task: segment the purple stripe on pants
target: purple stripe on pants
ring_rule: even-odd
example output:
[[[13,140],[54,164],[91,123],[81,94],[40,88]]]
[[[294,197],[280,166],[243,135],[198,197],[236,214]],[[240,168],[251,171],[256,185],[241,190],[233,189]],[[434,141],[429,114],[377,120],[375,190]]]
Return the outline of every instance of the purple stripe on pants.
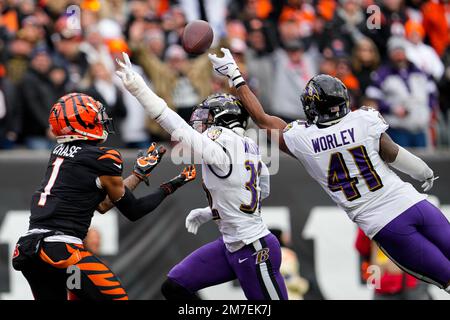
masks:
[[[448,287],[450,283],[450,223],[440,210],[425,199],[410,208],[397,217],[388,224],[375,235],[374,239],[391,259],[399,265],[405,271],[420,279],[437,285],[442,288]]]
[[[235,252],[231,253],[226,248],[222,238],[220,238],[199,248],[188,256],[178,264],[169,272],[168,277],[179,284],[192,292],[208,287],[227,282],[237,278],[248,300],[250,300],[287,299],[287,293],[283,278],[279,270],[281,262],[281,254],[280,245],[274,234],[270,234],[246,246]]]

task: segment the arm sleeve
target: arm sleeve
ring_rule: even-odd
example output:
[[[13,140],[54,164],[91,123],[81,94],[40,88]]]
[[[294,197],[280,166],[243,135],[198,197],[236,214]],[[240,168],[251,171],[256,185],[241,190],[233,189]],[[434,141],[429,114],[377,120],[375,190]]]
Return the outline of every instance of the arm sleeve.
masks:
[[[268,197],[270,193],[270,176],[269,171],[267,167],[264,162],[261,162],[262,164],[260,179],[261,197],[261,199],[264,199]]]
[[[196,154],[200,155],[207,164],[220,166],[228,165],[230,164],[230,160],[222,146],[217,143],[206,136],[198,132],[191,127],[175,112],[169,108],[166,108],[156,120],[176,141],[180,141],[183,145],[192,148]]]
[[[424,181],[433,177],[434,174],[432,170],[423,160],[416,156],[411,153],[405,149],[399,146],[399,151],[397,156],[394,162],[390,163],[392,167],[402,172],[407,174],[413,178],[418,181]]]
[[[125,193],[122,198],[115,202],[115,206],[119,209],[122,214],[131,221],[135,221],[146,215],[151,212],[158,207],[161,202],[165,199],[167,195],[162,188],[158,188],[153,191],[148,195],[141,198],[137,199],[129,189],[125,186]]]

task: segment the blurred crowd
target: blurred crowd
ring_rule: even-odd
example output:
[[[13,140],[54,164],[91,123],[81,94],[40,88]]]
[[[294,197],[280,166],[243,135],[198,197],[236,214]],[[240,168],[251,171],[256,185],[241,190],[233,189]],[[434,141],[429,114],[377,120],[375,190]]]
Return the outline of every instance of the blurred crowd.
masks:
[[[450,96],[450,51],[449,47],[450,5],[447,1],[393,0],[82,0],[0,0],[0,149],[23,147],[34,149],[48,149],[54,142],[47,120],[50,108],[61,95],[74,91],[87,93],[103,103],[116,123],[116,134],[108,142],[115,147],[141,148],[152,141],[168,139],[156,123],[147,119],[139,104],[123,87],[115,74],[115,59],[123,51],[129,53],[136,70],[142,74],[154,91],[185,119],[189,119],[191,109],[211,93],[230,90],[226,81],[213,74],[207,55],[190,56],[181,47],[181,35],[187,22],[197,19],[208,20],[214,31],[213,51],[222,46],[230,48],[244,75],[267,111],[288,121],[304,117],[299,96],[307,81],[317,73],[326,73],[340,78],[350,90],[352,108],[368,105],[378,109],[390,125],[389,133],[396,142],[406,147],[430,148],[448,146],[450,132],[448,128]]]

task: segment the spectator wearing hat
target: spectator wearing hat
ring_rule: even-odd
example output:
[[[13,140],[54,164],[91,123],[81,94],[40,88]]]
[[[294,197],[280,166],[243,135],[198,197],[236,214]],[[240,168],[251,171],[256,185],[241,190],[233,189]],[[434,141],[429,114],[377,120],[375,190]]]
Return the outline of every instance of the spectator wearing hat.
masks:
[[[58,97],[53,89],[53,85],[49,77],[49,73],[52,66],[52,61],[47,47],[40,46],[34,49],[31,56],[31,60],[29,68],[24,77],[20,87],[23,106],[23,133],[26,146],[31,149],[46,149],[51,146],[48,123],[48,118],[51,106],[56,102]]]
[[[89,66],[85,52],[81,51],[81,44],[83,39],[81,34],[81,30],[72,27],[67,17],[62,15],[57,21],[55,25],[55,33],[52,34],[52,39],[55,50],[53,57],[53,61],[57,64],[64,67],[68,71],[69,79],[69,87],[75,88],[79,83],[87,74]]]
[[[406,49],[406,54],[409,61],[411,62],[423,71],[433,76],[436,81],[440,80],[444,71],[444,66],[439,56],[433,48],[423,42],[425,34],[425,31],[421,23],[409,19],[405,26],[406,37],[408,41]]]
[[[298,40],[295,40],[284,44],[284,48],[277,49],[274,56],[275,60],[274,72],[272,77],[273,79],[272,97],[271,104],[273,112],[287,122],[291,122],[299,117],[304,119],[303,109],[299,97],[307,82],[317,73],[317,69],[312,58],[305,52],[302,42]]]
[[[427,135],[430,124],[431,114],[433,109],[437,104],[437,93],[436,86],[431,76],[422,71],[407,59],[406,52],[406,40],[402,38],[391,38],[388,43],[389,63],[381,67],[374,73],[372,85],[368,87],[366,93],[368,97],[374,99],[377,103],[380,111],[390,126],[388,133],[397,144],[406,147],[419,147],[423,148],[429,146]]]

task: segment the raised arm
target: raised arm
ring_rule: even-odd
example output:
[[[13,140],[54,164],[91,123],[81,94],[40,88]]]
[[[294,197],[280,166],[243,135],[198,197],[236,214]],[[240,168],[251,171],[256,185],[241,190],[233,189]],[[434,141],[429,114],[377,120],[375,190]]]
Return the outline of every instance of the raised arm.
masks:
[[[192,149],[195,153],[199,154],[206,163],[220,166],[223,165],[228,165],[230,160],[222,147],[204,135],[196,131],[190,126],[175,112],[168,107],[166,102],[154,93],[146,84],[142,77],[133,70],[128,55],[123,52],[124,62],[117,60],[120,68],[117,72],[127,90],[137,99],[144,108],[149,116],[154,119],[171,135],[174,140],[179,141]]]
[[[281,150],[291,155],[291,154],[286,145],[283,136],[283,131],[287,124],[285,121],[275,116],[270,115],[265,112],[262,106],[257,98],[246,83],[241,74],[236,63],[229,50],[223,48],[220,50],[224,53],[224,57],[218,57],[214,54],[209,54],[209,57],[213,65],[214,70],[219,74],[228,78],[230,86],[236,89],[237,96],[241,101],[253,120],[259,128],[268,130],[268,137],[277,141]]]

